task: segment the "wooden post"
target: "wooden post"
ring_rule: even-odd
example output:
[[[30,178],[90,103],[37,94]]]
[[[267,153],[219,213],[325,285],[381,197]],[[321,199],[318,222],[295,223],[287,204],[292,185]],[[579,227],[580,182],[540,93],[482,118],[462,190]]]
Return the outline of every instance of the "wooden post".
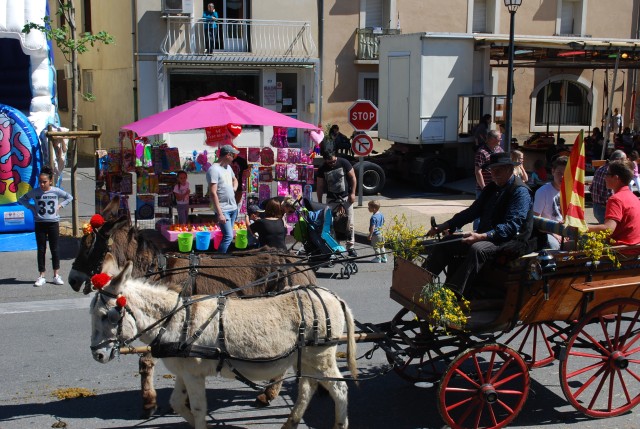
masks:
[[[77,142],[77,138],[72,138],[73,144],[73,149],[71,171],[71,194],[73,195],[72,208],[72,237],[79,237],[78,232],[79,219],[78,208],[77,180],[76,176],[78,160],[77,151],[78,144]]]

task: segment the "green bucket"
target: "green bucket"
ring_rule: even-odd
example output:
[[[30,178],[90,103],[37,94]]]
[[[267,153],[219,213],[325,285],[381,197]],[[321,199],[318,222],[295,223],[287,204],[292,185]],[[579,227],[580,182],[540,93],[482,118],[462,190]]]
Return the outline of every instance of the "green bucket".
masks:
[[[235,247],[238,249],[243,249],[247,248],[248,244],[248,239],[247,230],[245,229],[240,229],[236,231],[235,243]]]
[[[182,252],[189,252],[192,250],[193,240],[193,234],[191,233],[182,233],[178,234],[178,243],[179,251]]]

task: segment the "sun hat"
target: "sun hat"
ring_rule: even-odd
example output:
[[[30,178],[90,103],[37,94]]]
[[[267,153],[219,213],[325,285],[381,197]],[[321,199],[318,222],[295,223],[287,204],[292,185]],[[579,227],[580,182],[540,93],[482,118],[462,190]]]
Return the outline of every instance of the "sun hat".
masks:
[[[219,153],[219,157],[221,157],[225,156],[230,153],[237,155],[240,152],[232,146],[230,145],[223,145],[220,149]]]
[[[492,153],[488,162],[482,165],[482,170],[486,170],[494,166],[500,166],[504,165],[515,166],[519,163],[512,161],[510,153],[500,152],[502,153]]]

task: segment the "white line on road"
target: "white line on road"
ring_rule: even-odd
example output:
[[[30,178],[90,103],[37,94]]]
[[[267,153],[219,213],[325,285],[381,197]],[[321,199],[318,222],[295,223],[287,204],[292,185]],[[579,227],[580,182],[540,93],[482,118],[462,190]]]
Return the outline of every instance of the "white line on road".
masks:
[[[0,303],[0,315],[7,314],[27,313],[49,311],[76,309],[88,309],[90,301],[93,298],[89,297],[41,301],[23,302],[14,302]]]

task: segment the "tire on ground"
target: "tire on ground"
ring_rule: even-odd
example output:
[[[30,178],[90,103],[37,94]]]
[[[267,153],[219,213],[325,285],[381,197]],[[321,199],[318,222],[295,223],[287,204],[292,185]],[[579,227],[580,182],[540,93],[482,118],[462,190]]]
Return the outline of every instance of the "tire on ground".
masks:
[[[368,161],[363,161],[363,195],[375,195],[382,191],[386,182],[386,176],[383,168],[376,164]],[[357,180],[359,177],[359,163],[357,163],[353,166]]]
[[[451,168],[447,162],[441,159],[434,159],[425,163],[425,164],[422,170],[421,185],[424,190],[437,190],[452,179],[452,172]]]

